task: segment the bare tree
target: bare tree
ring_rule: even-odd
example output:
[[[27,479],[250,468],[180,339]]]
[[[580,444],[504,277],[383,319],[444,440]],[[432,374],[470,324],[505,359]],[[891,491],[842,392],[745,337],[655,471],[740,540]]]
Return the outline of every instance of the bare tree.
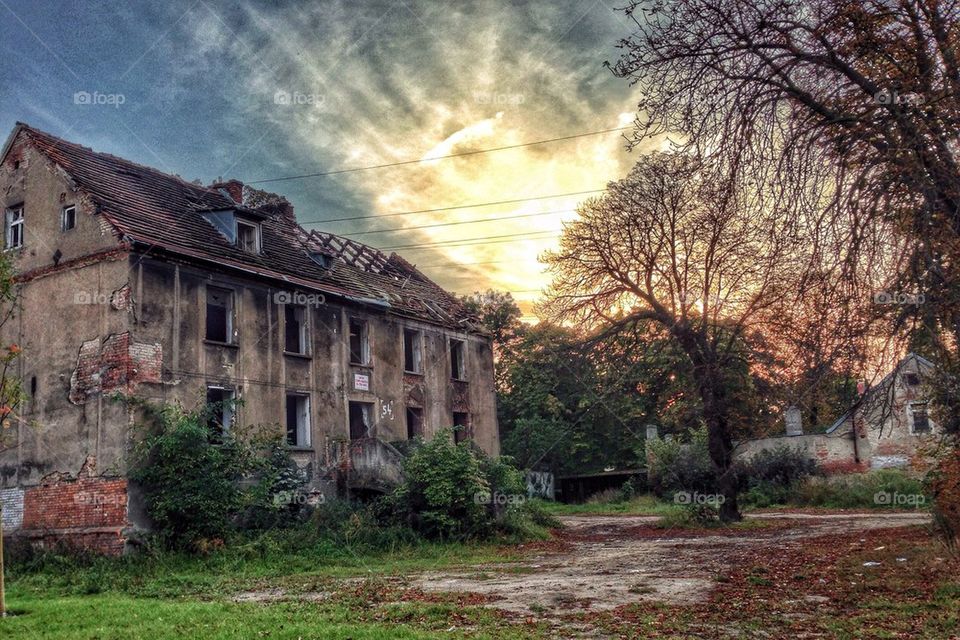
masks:
[[[637,30],[619,43],[624,53],[612,68],[617,75],[633,80],[641,92],[636,140],[668,131],[677,134],[683,147],[722,152],[732,167],[778,181],[784,198],[815,191],[832,193],[831,206],[845,214],[856,211],[862,224],[889,224],[904,237],[901,279],[921,287],[926,299],[925,320],[939,336],[939,348],[955,350],[960,341],[960,164],[960,3],[954,0],[653,0],[631,2],[624,11],[633,18]],[[899,321],[918,307],[897,308]]]
[[[741,383],[731,377],[738,372],[753,370],[764,364],[751,354],[761,349],[788,358],[790,343],[778,340],[773,332],[787,316],[804,323],[819,322],[836,337],[835,345],[866,331],[866,325],[852,321],[862,315],[838,313],[825,317],[797,317],[789,311],[834,291],[833,308],[854,310],[858,301],[834,281],[843,273],[830,265],[846,261],[843,238],[811,218],[798,225],[799,212],[786,212],[768,199],[761,185],[746,183],[687,154],[653,154],[642,159],[625,180],[610,184],[605,195],[581,205],[580,218],[565,227],[559,250],[545,255],[554,279],[542,312],[553,319],[597,330],[600,337],[629,330],[638,323],[654,324],[689,360],[709,438],[709,451],[718,473],[718,489],[725,497],[720,516],[727,521],[739,518],[736,479],[733,472],[733,440],[749,431],[749,416],[742,416],[743,401],[733,392]]]

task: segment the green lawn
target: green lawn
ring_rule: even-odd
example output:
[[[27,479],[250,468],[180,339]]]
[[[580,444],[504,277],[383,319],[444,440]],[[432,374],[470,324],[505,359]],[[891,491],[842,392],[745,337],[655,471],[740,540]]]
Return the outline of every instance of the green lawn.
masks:
[[[478,608],[461,612],[451,604],[401,604],[386,606],[377,611],[340,604],[319,604],[307,602],[288,602],[268,604],[213,601],[136,598],[114,594],[79,597],[39,597],[25,594],[19,588],[11,591],[9,599],[14,616],[0,621],[0,635],[5,638],[30,638],[58,640],[115,640],[202,638],[206,640],[268,638],[378,639],[382,638],[419,639],[462,637],[466,629],[484,628],[472,638],[539,638],[537,630],[502,624],[489,613]]]

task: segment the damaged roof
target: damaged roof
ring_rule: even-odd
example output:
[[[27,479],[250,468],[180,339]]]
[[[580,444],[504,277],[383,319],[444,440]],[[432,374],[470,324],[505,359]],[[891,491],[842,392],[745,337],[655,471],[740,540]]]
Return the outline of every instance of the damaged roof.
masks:
[[[291,206],[284,198],[245,187],[238,203],[226,189],[186,182],[182,178],[58,138],[19,122],[6,145],[7,149],[22,132],[40,152],[61,168],[74,183],[77,190],[88,195],[120,239],[147,253],[167,253],[287,283],[293,288],[310,289],[359,304],[371,305],[389,313],[471,332],[481,332],[480,323],[453,294],[447,292],[395,252],[388,255],[375,248],[331,233],[304,230],[296,221]],[[227,209],[258,220],[261,225],[261,252],[255,255],[234,245],[202,215]]]

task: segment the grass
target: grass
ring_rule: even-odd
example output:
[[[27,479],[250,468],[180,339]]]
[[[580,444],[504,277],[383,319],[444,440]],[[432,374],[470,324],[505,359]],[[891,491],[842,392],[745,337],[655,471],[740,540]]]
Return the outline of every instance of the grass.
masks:
[[[312,602],[238,603],[219,601],[144,599],[118,595],[104,595],[48,599],[24,594],[19,588],[9,593],[14,615],[0,621],[3,637],[61,640],[138,640],[171,640],[185,637],[212,640],[264,638],[371,640],[381,638],[416,639],[451,638],[451,632],[482,628],[470,637],[511,639],[543,637],[539,628],[511,624],[478,607],[464,609],[453,604],[400,603],[371,608],[356,607],[346,603],[317,604]]]
[[[684,510],[683,506],[667,502],[649,494],[644,494],[625,501],[616,500],[608,501],[590,501],[578,504],[571,504],[549,501],[537,501],[545,511],[555,516],[572,515],[643,515],[664,517]]]

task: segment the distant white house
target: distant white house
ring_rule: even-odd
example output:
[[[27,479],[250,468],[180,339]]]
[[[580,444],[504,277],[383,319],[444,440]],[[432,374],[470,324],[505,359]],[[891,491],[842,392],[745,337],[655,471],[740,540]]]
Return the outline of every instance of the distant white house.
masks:
[[[828,473],[841,473],[862,471],[873,469],[907,466],[916,456],[921,445],[934,439],[941,430],[931,419],[928,407],[930,394],[928,382],[935,367],[931,361],[912,353],[906,356],[878,383],[865,392],[852,407],[835,421],[824,433],[804,434],[795,414],[789,415],[786,435],[738,442],[735,456],[742,459],[749,458],[761,450],[786,446],[803,450]]]

